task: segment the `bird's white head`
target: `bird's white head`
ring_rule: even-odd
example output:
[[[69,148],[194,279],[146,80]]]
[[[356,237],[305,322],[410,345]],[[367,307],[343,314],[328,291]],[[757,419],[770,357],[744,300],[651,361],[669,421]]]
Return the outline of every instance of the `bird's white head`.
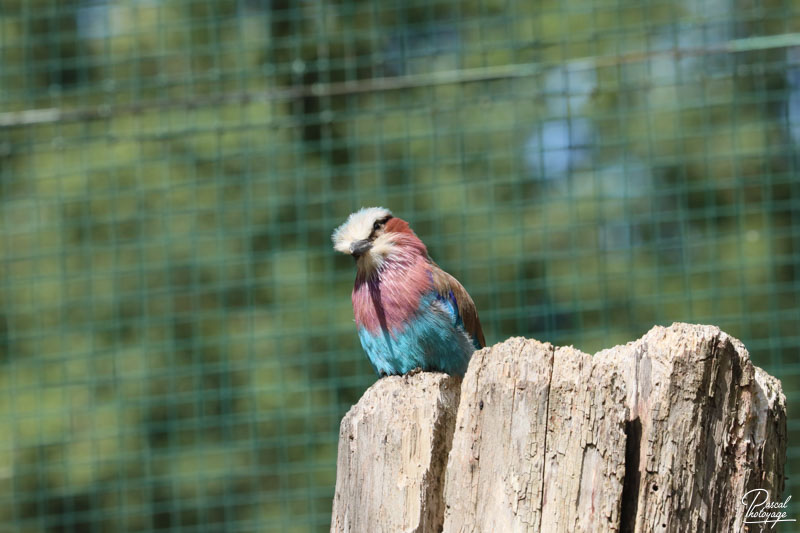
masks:
[[[379,266],[381,258],[376,255],[374,248],[377,240],[383,232],[386,224],[392,218],[392,213],[387,209],[380,207],[369,207],[350,214],[346,221],[335,230],[332,236],[334,247],[339,252],[351,255],[361,264],[365,267],[374,266]]]
[[[404,253],[417,253],[426,254],[425,248],[405,221],[395,218],[389,210],[381,207],[362,208],[362,209],[350,215],[346,221],[333,232],[332,239],[336,250],[342,253],[351,255],[355,258],[359,271],[368,274],[380,268],[387,257]]]
[[[356,243],[363,241],[370,241],[376,234],[392,217],[392,213],[387,209],[380,207],[371,207],[369,208],[363,208],[356,212],[350,214],[346,221],[335,230],[332,235],[332,239],[336,250],[342,253],[354,255],[358,255],[359,246]]]

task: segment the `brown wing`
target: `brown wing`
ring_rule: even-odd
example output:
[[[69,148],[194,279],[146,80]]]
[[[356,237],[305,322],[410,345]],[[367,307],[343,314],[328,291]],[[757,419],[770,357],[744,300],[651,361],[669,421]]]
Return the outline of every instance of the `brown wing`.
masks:
[[[451,298],[451,293],[455,299],[459,314],[464,325],[465,330],[479,343],[481,347],[485,347],[486,343],[475,305],[470,296],[458,280],[440,268],[436,263],[431,260],[433,283],[436,290],[443,299],[448,300]]]

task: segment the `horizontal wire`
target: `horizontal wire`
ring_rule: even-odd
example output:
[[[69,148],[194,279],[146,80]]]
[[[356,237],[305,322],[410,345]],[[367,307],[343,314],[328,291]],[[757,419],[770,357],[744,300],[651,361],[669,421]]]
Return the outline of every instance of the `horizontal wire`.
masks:
[[[537,74],[548,68],[540,63],[519,63],[511,64],[444,71],[412,75],[303,85],[251,92],[232,92],[223,94],[179,99],[156,100],[116,105],[102,105],[72,109],[46,108],[0,113],[0,127],[11,127],[90,120],[100,120],[128,114],[137,114],[151,110],[186,109],[231,104],[243,104],[309,97],[325,97],[389,91],[443,85],[529,77]],[[573,59],[568,62],[575,65],[576,70],[640,62],[657,56],[691,57],[722,53],[737,53],[800,46],[800,32],[769,36],[755,37],[732,40],[715,47],[695,48],[681,48],[661,51],[639,52],[608,56],[593,56]]]

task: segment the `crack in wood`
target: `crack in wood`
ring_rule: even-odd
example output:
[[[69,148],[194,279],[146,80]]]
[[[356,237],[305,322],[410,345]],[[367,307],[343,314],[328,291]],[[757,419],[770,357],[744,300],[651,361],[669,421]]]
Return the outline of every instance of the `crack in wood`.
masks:
[[[627,421],[625,425],[626,444],[625,449],[625,472],[621,497],[620,523],[619,528],[620,533],[633,533],[636,529],[636,521],[641,478],[640,466],[640,456],[642,433],[642,425],[638,417],[631,421]]]

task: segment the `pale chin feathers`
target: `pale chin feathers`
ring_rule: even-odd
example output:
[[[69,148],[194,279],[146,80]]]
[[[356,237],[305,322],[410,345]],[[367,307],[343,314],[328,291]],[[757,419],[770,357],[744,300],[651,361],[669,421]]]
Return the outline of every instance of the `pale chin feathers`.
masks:
[[[380,236],[374,241],[371,249],[357,260],[357,264],[358,268],[368,273],[371,273],[379,270],[389,256],[397,252],[396,247],[390,234],[385,234]]]

